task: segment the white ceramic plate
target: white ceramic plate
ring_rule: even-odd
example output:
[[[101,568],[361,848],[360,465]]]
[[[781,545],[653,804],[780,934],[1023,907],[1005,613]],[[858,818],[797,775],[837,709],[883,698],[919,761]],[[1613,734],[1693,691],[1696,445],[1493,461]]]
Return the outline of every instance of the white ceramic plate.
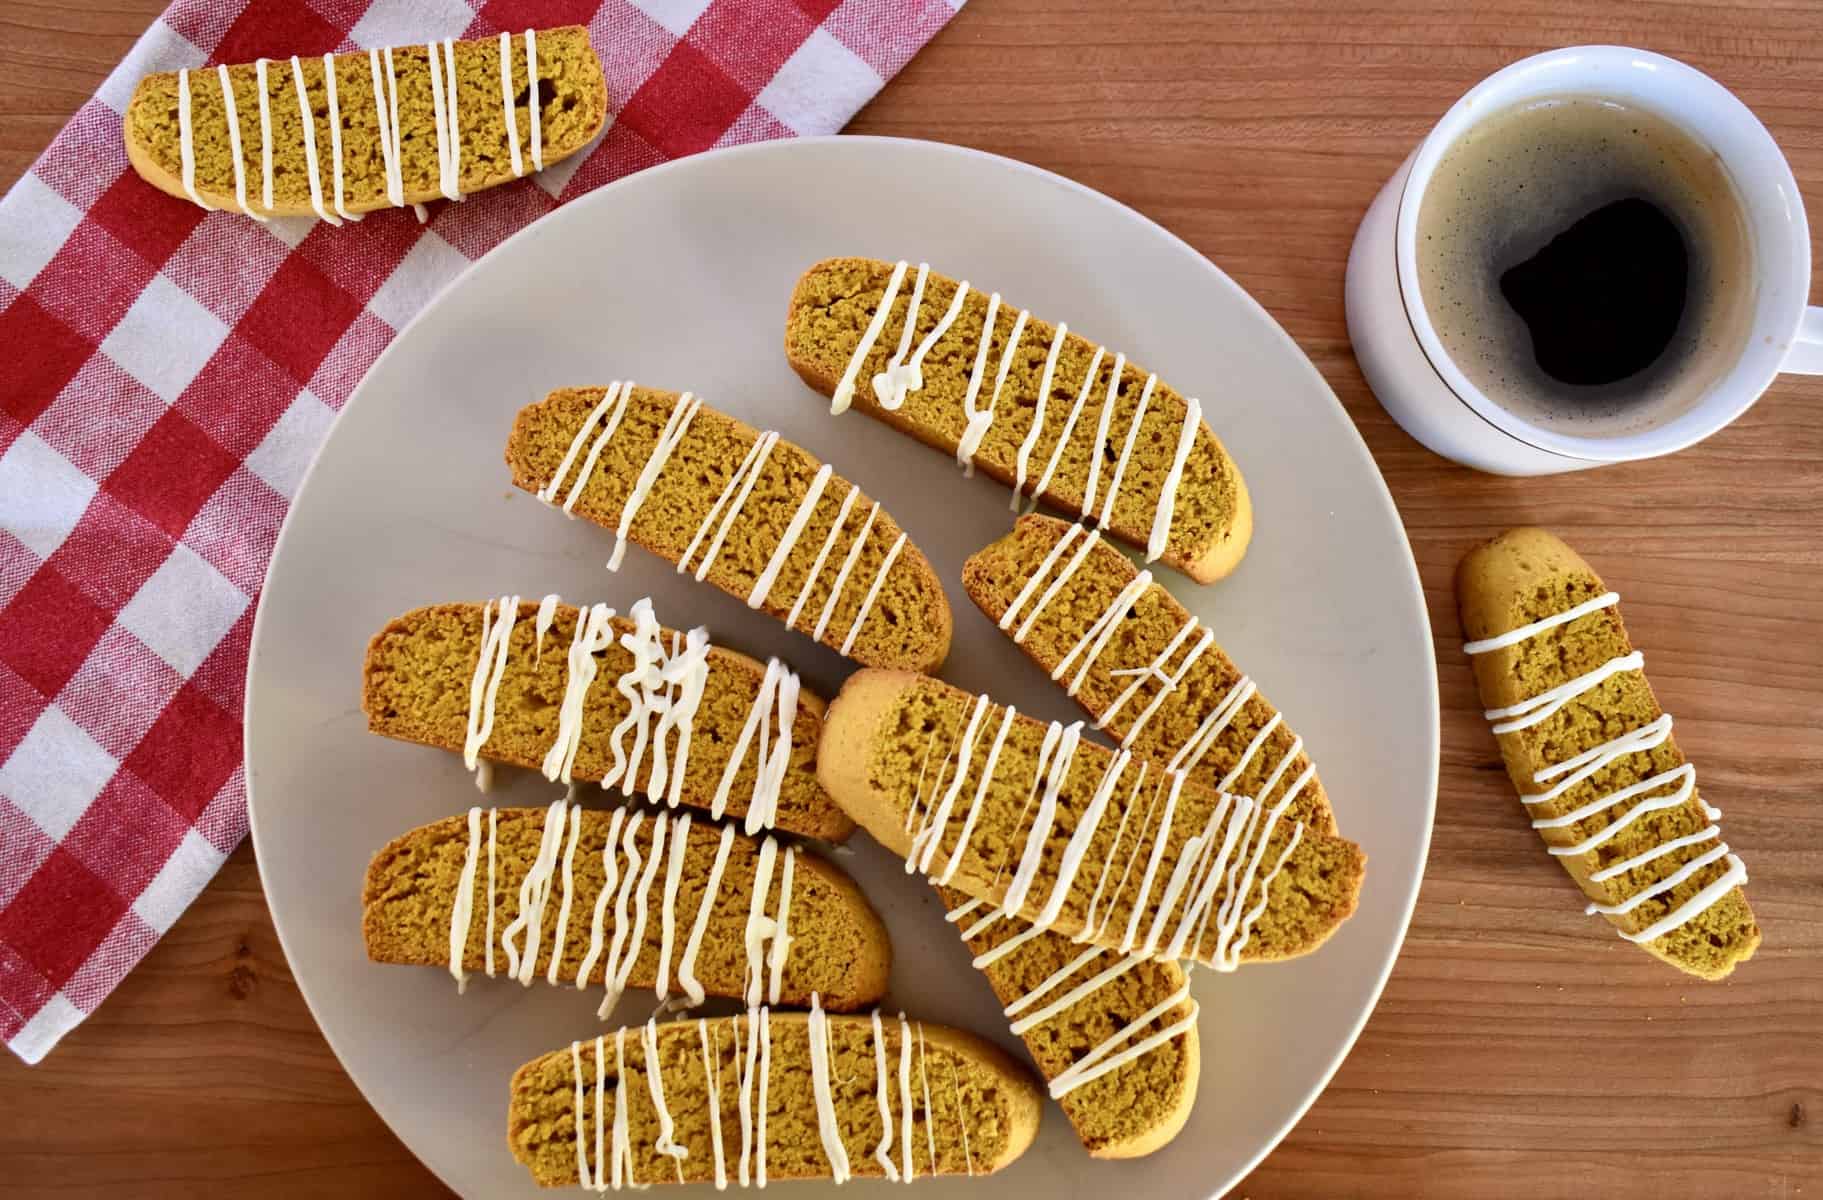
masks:
[[[1188,1128],[1169,1148],[1137,1165],[1092,1163],[1052,1106],[1034,1148],[995,1185],[996,1196],[1054,1200],[1132,1186],[1153,1200],[1206,1197],[1227,1190],[1285,1134],[1331,1076],[1370,1012],[1402,940],[1425,860],[1437,781],[1438,715],[1432,647],[1418,577],[1394,507],[1365,447],[1321,376],[1263,309],[1193,249],[1135,212],[1064,179],[1011,161],[945,145],[884,139],[784,141],[694,157],[637,174],[566,207],[512,239],[465,273],[393,343],[349,402],[295,502],[274,555],[255,629],[245,718],[254,841],[276,926],[311,1010],[349,1073],[400,1138],[455,1190],[475,1198],[537,1195],[503,1138],[508,1077],[521,1062],[595,1031],[595,995],[477,978],[460,998],[446,973],[369,964],[360,941],[359,888],[370,853],[404,829],[464,810],[477,795],[457,756],[368,735],[357,702],[364,644],[391,616],[423,603],[515,593],[626,605],[650,593],[668,625],[708,624],[718,642],[794,663],[811,689],[832,697],[849,668],[842,659],[635,549],[617,576],[602,569],[610,539],[590,525],[566,521],[510,486],[501,453],[514,411],[556,386],[626,378],[699,395],[828,459],[896,514],[938,569],[956,610],[948,680],[1044,717],[1074,719],[1075,708],[973,608],[958,585],[962,560],[1008,528],[1007,491],[857,413],[833,419],[782,358],[782,324],[793,280],[815,260],[840,253],[929,260],[1120,348],[1194,395],[1246,475],[1258,516],[1252,549],[1231,579],[1204,589],[1166,570],[1165,581],[1289,716],[1321,768],[1342,830],[1371,856],[1359,911],[1319,953],[1293,963],[1198,975],[1203,1055],[1202,1091]],[[896,946],[890,1006],[990,1035],[1024,1055],[929,890],[860,833],[847,865],[884,915]],[[498,804],[548,804],[552,784],[503,772]],[[929,1198],[983,1194],[964,1180],[921,1184]],[[632,997],[621,1016],[643,1020],[648,1002]]]

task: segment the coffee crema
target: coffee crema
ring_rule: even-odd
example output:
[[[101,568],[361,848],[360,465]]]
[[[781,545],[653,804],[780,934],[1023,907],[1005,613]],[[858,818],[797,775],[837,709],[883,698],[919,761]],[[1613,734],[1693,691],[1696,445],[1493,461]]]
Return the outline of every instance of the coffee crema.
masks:
[[[1731,366],[1748,336],[1754,305],[1752,250],[1740,199],[1717,155],[1677,125],[1649,111],[1594,97],[1560,96],[1526,102],[1484,118],[1445,151],[1422,198],[1417,227],[1417,263],[1422,302],[1450,358],[1488,398],[1525,420],[1578,436],[1617,436],[1655,427],[1690,409]]]

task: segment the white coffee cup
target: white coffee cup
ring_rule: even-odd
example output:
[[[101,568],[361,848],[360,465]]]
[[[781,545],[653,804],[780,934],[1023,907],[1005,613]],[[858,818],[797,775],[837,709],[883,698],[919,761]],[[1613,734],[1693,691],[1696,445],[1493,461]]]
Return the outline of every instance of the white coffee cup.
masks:
[[[1373,201],[1359,228],[1346,271],[1346,312],[1351,341],[1364,374],[1383,406],[1408,433],[1435,452],[1473,468],[1505,475],[1553,474],[1667,454],[1693,444],[1728,424],[1754,403],[1781,371],[1823,375],[1823,308],[1809,307],[1810,239],[1802,201],[1790,168],[1768,131],[1742,102],[1714,80],[1686,64],[1654,53],[1615,46],[1583,46],[1556,50],[1521,60],[1489,76],[1455,103]],[[1694,404],[1651,428],[1607,436],[1583,435],[1541,425],[1497,404],[1476,386],[1447,353],[1423,303],[1418,281],[1417,226],[1422,199],[1443,154],[1477,122],[1527,101],[1566,94],[1609,99],[1654,113],[1677,125],[1716,153],[1738,192],[1752,245],[1755,275],[1751,332],[1734,359]]]

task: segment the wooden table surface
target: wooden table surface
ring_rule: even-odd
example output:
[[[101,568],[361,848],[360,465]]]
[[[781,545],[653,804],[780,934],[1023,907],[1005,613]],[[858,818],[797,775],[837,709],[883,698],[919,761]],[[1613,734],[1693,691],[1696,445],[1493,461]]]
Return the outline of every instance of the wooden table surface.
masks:
[[[852,130],[959,142],[1046,166],[1124,201],[1191,241],[1253,293],[1316,362],[1356,422],[1388,480],[1411,537],[1434,625],[1443,707],[1441,782],[1430,865],[1402,957],[1357,1047],[1311,1112],[1236,1196],[1823,1196],[1823,554],[1823,382],[1785,378],[1735,426],[1677,457],[1531,483],[1493,478],[1450,465],[1409,440],[1373,401],[1348,346],[1342,272],[1355,225],[1374,193],[1449,102],[1482,76],[1525,53],[1582,41],[1641,45],[1688,60],[1734,89],[1772,129],[1823,228],[1823,8],[1812,2],[1592,5],[1583,0],[1175,3],[1164,0],[974,0],[851,126]],[[36,1069],[0,1053],[0,1195],[436,1195],[440,1187],[369,1110],[316,1031],[279,949],[247,845],[123,985]],[[1757,957],[1724,984],[1702,984],[1650,959],[1580,912],[1579,897],[1527,828],[1479,715],[1454,616],[1451,569],[1475,541],[1522,522],[1562,532],[1627,599],[1629,626],[1652,660],[1652,679],[1747,863],[1765,941]],[[162,0],[8,0],[0,9],[0,186],[12,183],[162,7]]]

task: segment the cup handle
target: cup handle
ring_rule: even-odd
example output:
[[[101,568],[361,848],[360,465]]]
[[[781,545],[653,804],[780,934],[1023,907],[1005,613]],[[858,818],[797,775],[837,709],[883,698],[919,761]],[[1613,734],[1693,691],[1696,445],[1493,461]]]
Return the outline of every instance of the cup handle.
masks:
[[[1781,367],[1784,372],[1812,375],[1823,375],[1823,307],[1811,306],[1806,309],[1793,343]]]

